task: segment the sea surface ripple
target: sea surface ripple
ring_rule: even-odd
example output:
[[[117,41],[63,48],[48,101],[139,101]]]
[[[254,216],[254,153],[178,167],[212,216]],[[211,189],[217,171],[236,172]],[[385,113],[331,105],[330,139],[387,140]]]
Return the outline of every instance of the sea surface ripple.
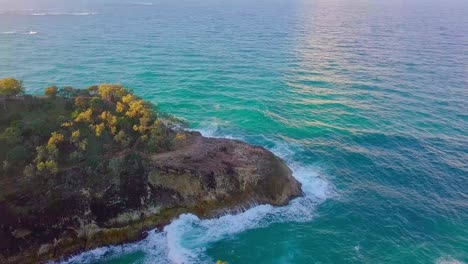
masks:
[[[159,109],[188,120],[192,127],[210,136],[238,138],[268,148],[286,160],[305,187],[307,195],[284,208],[257,206],[238,215],[228,215],[212,220],[201,220],[192,215],[182,215],[163,230],[152,232],[148,239],[129,245],[98,249],[72,258],[68,263],[212,263],[219,259],[234,263],[468,263],[468,2],[460,0],[399,0],[391,1],[289,0],[230,1],[226,0],[172,1],[166,0],[142,2],[100,0],[39,7],[36,1],[30,1],[30,6],[0,8],[0,76],[12,76],[23,80],[28,91],[39,94],[49,85],[84,87],[101,82],[121,82],[144,98],[158,104]]]

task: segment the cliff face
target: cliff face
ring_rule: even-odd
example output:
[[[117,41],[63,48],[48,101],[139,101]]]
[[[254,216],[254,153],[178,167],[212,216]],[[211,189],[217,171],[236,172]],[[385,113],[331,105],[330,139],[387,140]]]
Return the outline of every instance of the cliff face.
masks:
[[[147,230],[157,227],[161,227],[180,214],[190,212],[202,217],[211,217],[230,210],[247,207],[252,204],[262,204],[285,205],[291,199],[302,195],[300,185],[293,177],[290,170],[283,161],[264,148],[249,145],[240,141],[225,139],[204,138],[197,132],[186,132],[174,150],[157,154],[146,154],[133,150],[129,150],[109,159],[107,166],[91,171],[85,167],[76,166],[59,172],[54,179],[25,179],[17,180],[16,184],[28,185],[13,192],[11,188],[15,183],[9,184],[10,189],[0,202],[0,263],[28,263],[60,258],[104,245],[116,244],[138,240],[143,238]]]

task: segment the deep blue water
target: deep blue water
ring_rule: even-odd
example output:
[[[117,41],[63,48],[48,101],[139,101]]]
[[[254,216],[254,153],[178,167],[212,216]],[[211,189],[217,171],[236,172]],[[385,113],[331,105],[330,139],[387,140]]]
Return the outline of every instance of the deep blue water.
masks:
[[[192,127],[209,136],[237,138],[266,147],[285,159],[303,185],[306,195],[283,208],[259,206],[238,215],[231,215],[211,220],[200,220],[191,215],[184,215],[160,232],[153,232],[146,240],[133,244],[95,250],[71,259],[73,263],[213,263],[219,259],[233,263],[468,263],[468,1],[398,0],[393,1],[361,0],[263,0],[257,1],[237,0],[161,0],[144,3],[128,1],[2,1],[0,6],[0,77],[11,76],[23,80],[28,92],[40,94],[47,85],[86,87],[95,83],[118,82],[134,89],[137,94],[158,104],[160,109],[188,120]]]

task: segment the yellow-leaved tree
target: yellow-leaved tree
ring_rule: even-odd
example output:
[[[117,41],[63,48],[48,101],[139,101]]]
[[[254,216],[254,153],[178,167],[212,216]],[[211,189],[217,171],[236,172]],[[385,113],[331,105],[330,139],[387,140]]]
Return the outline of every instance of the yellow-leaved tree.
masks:
[[[44,94],[50,97],[56,97],[58,92],[58,88],[55,86],[50,86],[45,89]]]
[[[17,80],[13,78],[5,78],[0,80],[0,95],[7,96],[11,96],[20,95],[24,93],[24,90],[22,82]]]

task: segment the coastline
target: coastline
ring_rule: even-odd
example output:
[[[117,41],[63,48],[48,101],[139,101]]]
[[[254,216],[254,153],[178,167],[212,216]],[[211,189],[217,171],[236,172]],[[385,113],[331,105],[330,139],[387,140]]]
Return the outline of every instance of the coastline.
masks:
[[[316,208],[327,200],[337,195],[335,188],[321,173],[321,169],[315,165],[310,165],[298,163],[291,154],[299,151],[291,146],[286,146],[281,142],[272,141],[273,145],[269,150],[285,161],[288,166],[292,169],[294,177],[301,183],[304,196],[292,199],[286,206],[274,206],[267,204],[249,204],[245,207],[235,208],[228,211],[219,211],[219,214],[204,218],[200,218],[194,214],[188,213],[181,214],[166,224],[146,232],[146,237],[139,241],[111,246],[102,247],[80,253],[60,262],[64,264],[85,263],[94,263],[99,261],[119,259],[125,256],[144,254],[157,263],[190,263],[210,259],[214,263],[218,258],[211,258],[211,253],[206,252],[205,245],[215,243],[228,237],[234,237],[249,230],[267,228],[271,225],[291,222],[304,223],[312,221],[317,217]],[[201,129],[189,129],[193,132],[200,132],[204,137],[233,139],[250,142],[242,136],[226,133],[218,128],[209,126]],[[197,249],[191,248],[186,248],[185,242],[195,234],[200,237],[198,242],[191,242],[197,244]]]
[[[176,204],[182,202],[181,206],[174,206],[174,203],[161,196],[159,198],[166,201],[166,208],[162,209],[158,208],[154,214],[155,208],[151,207],[125,211],[99,226],[93,221],[88,224],[82,224],[78,227],[64,227],[61,236],[54,238],[51,242],[33,246],[28,250],[23,250],[21,254],[4,258],[3,263],[22,263],[63,260],[80,253],[104,246],[124,244],[141,240],[146,237],[148,231],[156,228],[161,229],[166,226],[175,218],[183,214],[193,214],[202,219],[207,219],[234,212],[238,213],[247,210],[254,205],[271,204],[278,206],[286,205],[291,199],[301,196],[300,184],[293,178],[290,170],[282,161],[269,151],[261,147],[252,146],[237,140],[207,138],[203,137],[197,132],[185,132],[191,145],[200,144],[194,149],[198,152],[208,144],[208,149],[217,149],[214,153],[209,151],[204,152],[199,158],[214,161],[210,166],[220,169],[221,174],[214,175],[215,177],[236,177],[238,169],[246,181],[247,188],[240,191],[238,185],[230,187],[221,192],[222,196],[206,193],[200,193],[199,199],[193,199],[193,193],[187,194],[188,200],[180,200]],[[187,178],[187,168],[175,168],[182,165],[186,162],[169,164],[169,161],[174,161],[174,157],[161,152],[162,160],[154,159],[157,169],[166,171],[168,178],[172,178],[176,175]],[[223,154],[221,158],[216,156],[216,152],[230,150],[232,146],[233,155],[246,155],[250,157],[242,161],[240,166],[233,166],[222,160],[232,156]],[[272,161],[275,166],[267,165],[268,168],[272,168],[274,174],[269,174],[270,169],[261,173],[264,169],[249,161],[253,157],[249,155],[255,155],[271,157],[271,161],[260,161],[256,158],[252,159],[260,165],[264,165]],[[161,183],[169,196],[174,191],[166,190],[178,182],[154,183],[153,187]],[[203,180],[203,172],[197,173],[203,167],[198,167],[189,174]],[[179,187],[173,187],[180,191],[194,182],[179,182]],[[270,185],[257,178],[254,182],[249,180],[259,176],[277,183]],[[185,158],[186,149],[180,152],[176,151],[175,160]],[[170,165],[171,168],[165,168],[161,165]],[[209,181],[203,183],[210,185]],[[226,171],[230,176],[225,176]],[[229,194],[225,191],[234,192]],[[253,167],[249,167],[252,163]]]

